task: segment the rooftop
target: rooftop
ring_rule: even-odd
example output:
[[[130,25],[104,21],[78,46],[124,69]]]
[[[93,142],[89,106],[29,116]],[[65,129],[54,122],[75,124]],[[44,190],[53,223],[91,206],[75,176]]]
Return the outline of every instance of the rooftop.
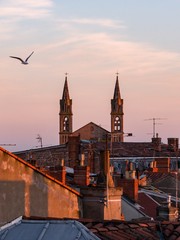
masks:
[[[157,240],[161,239],[168,240],[180,240],[180,222],[170,222],[152,221],[146,218],[142,218],[135,221],[119,221],[115,220],[109,221],[93,221],[90,219],[79,219],[74,220],[70,219],[46,219],[33,217],[29,218],[21,217],[8,224],[0,228],[0,237],[5,240],[24,239],[28,240],[39,239],[47,240],[49,239],[58,240],[63,238],[63,240],[78,239],[82,240],[84,239],[95,240],[93,239],[110,240],[142,240],[146,239],[153,240]]]

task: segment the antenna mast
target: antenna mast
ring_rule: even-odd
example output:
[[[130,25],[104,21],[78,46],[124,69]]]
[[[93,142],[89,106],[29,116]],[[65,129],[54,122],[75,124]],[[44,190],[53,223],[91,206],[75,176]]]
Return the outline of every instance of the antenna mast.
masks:
[[[0,146],[16,146],[16,144],[0,144]]]
[[[152,118],[148,119],[145,119],[146,121],[151,120],[153,123],[153,138],[155,138],[156,134],[156,125],[158,124],[157,121],[158,120],[166,120],[166,118]]]
[[[42,136],[41,138],[40,134],[38,134],[36,140],[37,138],[38,142],[40,142],[41,149],[43,147],[42,142]]]

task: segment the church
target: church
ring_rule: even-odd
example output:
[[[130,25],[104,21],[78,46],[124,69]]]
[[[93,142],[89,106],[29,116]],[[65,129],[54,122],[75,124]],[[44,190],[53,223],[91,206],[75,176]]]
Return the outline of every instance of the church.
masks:
[[[107,136],[110,137],[112,142],[123,142],[124,140],[124,131],[123,118],[124,114],[123,109],[123,100],[121,97],[119,84],[118,73],[117,73],[115,86],[113,99],[111,99],[111,132],[109,132],[105,129],[99,126],[92,122],[91,122],[86,125],[75,131],[73,131],[73,113],[72,108],[73,110],[72,100],[69,93],[68,84],[67,74],[66,73],[64,87],[63,91],[62,98],[60,101],[59,124],[59,144],[64,144],[68,142],[69,135],[70,136],[77,136],[79,135],[81,140],[101,141],[106,139]]]
[[[83,217],[88,218],[115,219],[121,219],[121,213],[123,213],[126,219],[138,218],[146,215],[136,209],[137,216],[127,216],[126,214],[132,213],[135,209],[132,205],[132,201],[136,204],[141,195],[139,188],[141,184],[146,186],[147,182],[148,174],[156,177],[162,174],[171,175],[171,172],[177,170],[177,158],[179,158],[178,144],[179,138],[168,138],[167,144],[161,142],[161,138],[157,135],[152,138],[150,142],[124,142],[124,116],[123,105],[125,101],[121,98],[118,73],[115,80],[115,85],[113,97],[111,100],[111,130],[110,132],[94,123],[90,122],[79,129],[73,131],[73,102],[70,96],[68,85],[68,80],[66,74],[61,100],[60,98],[59,121],[59,144],[55,146],[38,148],[14,153],[18,157],[33,165],[43,173],[63,183],[76,189],[78,186],[83,197]],[[77,201],[80,196],[73,192],[73,196]],[[121,199],[121,195],[123,195],[121,207],[121,200],[116,202],[117,199]],[[169,187],[165,190],[169,193]],[[98,206],[96,201],[98,196]],[[127,199],[132,199],[129,203]],[[63,185],[62,192],[65,189]],[[133,208],[131,212],[130,207]]]
[[[114,166],[119,166],[119,161],[124,161],[128,159],[131,161],[135,161],[141,159],[144,163],[146,158],[150,162],[156,157],[164,157],[164,156],[176,158],[176,151],[177,153],[179,138],[168,138],[167,144],[163,143],[158,135],[154,136],[149,142],[128,142],[124,141],[124,136],[132,136],[132,133],[124,134],[124,101],[121,97],[120,87],[118,73],[116,75],[113,97],[110,102],[111,106],[110,116],[111,126],[111,130],[110,132],[93,122],[90,122],[73,132],[73,100],[71,99],[68,84],[68,78],[66,73],[62,95],[62,97],[59,102],[59,142],[56,146],[43,147],[21,151],[14,153],[19,157],[33,164],[35,163],[39,166],[54,166],[59,165],[61,159],[64,159],[65,166],[72,168],[80,163],[82,156],[83,156],[85,165],[90,166],[91,172],[97,173],[100,169],[100,158],[101,151],[109,150],[111,159]]]

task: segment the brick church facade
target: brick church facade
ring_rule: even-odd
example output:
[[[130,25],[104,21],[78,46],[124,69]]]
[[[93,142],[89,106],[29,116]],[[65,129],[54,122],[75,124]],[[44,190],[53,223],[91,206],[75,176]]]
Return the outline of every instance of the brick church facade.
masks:
[[[65,80],[63,92],[62,97],[60,100],[59,123],[59,144],[64,144],[68,142],[68,137],[71,136],[76,136],[80,135],[80,139],[87,140],[96,140],[96,141],[100,140],[105,139],[108,134],[111,138],[111,142],[123,142],[124,140],[124,128],[123,119],[124,115],[123,108],[123,100],[121,97],[119,83],[118,75],[117,73],[113,99],[111,99],[111,132],[110,132],[103,128],[91,122],[84,126],[74,132],[73,131],[73,121],[72,104],[72,100],[70,97],[68,85],[67,75],[65,76]]]

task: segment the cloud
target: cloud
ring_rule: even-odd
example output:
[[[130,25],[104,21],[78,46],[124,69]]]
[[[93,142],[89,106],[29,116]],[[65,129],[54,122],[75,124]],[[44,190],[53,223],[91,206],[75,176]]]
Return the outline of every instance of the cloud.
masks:
[[[38,0],[40,1],[32,0],[25,1],[23,0],[15,0],[17,1],[11,0],[3,0],[5,1],[0,1],[0,7],[1,11],[0,16],[1,24],[0,33],[1,37],[1,41],[4,40],[11,39],[13,35],[14,36],[17,36],[16,32],[20,31],[23,34],[24,30],[19,30],[21,26],[20,26],[19,22],[25,23],[27,19],[28,20],[31,20],[44,18],[48,16],[51,16],[51,12],[53,8],[53,2],[50,0]]]
[[[8,0],[0,3],[1,11],[1,18],[6,18],[6,19],[10,17],[13,18],[21,19],[24,18],[26,19],[31,18],[40,18],[46,16],[50,14],[50,10],[53,5],[53,2],[50,0],[42,0],[38,1],[34,0],[30,0],[26,1],[20,0],[12,1],[14,0]]]
[[[174,70],[180,68],[179,54],[171,51],[156,48],[152,45],[140,42],[139,43],[128,40],[122,40],[121,37],[112,35],[108,33],[97,33],[83,34],[82,32],[74,30],[71,34],[71,36],[63,39],[58,39],[58,41],[47,44],[43,46],[38,46],[39,51],[53,54],[53,58],[56,58],[55,62],[59,62],[63,59],[64,63],[70,65],[69,64],[82,66],[81,65],[93,68],[95,70],[103,70],[107,65],[109,69],[112,67],[120,70],[121,72],[143,76],[143,74],[167,72],[170,68]],[[56,54],[59,52],[60,54]]]
[[[110,19],[100,19],[96,18],[96,19],[81,18],[77,19],[79,18],[75,19],[60,19],[57,21],[58,25],[59,23],[63,25],[67,26],[67,24],[71,25],[75,24],[88,25],[95,25],[96,27],[98,26],[102,27],[117,28],[126,28],[126,26],[122,23],[124,22]]]

